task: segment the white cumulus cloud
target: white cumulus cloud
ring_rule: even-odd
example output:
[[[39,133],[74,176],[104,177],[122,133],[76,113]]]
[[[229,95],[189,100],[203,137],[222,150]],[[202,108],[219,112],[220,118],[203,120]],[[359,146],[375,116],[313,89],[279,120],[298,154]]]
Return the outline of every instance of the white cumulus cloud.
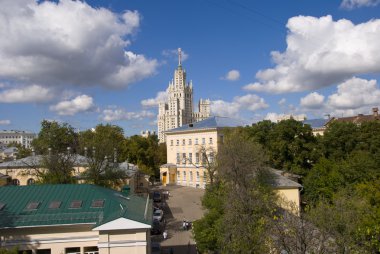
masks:
[[[38,85],[29,85],[31,86],[26,86],[8,89],[4,90],[0,92],[0,103],[42,103],[50,101],[56,96],[54,90]]]
[[[223,79],[231,81],[235,81],[239,80],[240,76],[240,72],[237,70],[232,70],[228,72],[225,76],[226,77],[221,78]]]
[[[301,106],[308,109],[318,109],[322,107],[323,107],[324,99],[325,97],[322,95],[316,92],[313,92],[309,94],[302,98],[301,97],[300,104]]]
[[[11,123],[11,121],[9,120],[0,120],[0,125],[10,125]]]
[[[232,117],[236,117],[242,109],[243,110],[255,111],[267,108],[268,106],[264,99],[254,94],[246,94],[248,95],[234,97],[232,102],[228,102],[223,100],[217,100],[211,101],[211,111],[213,115],[225,116]]]
[[[367,107],[378,105],[380,104],[380,91],[376,80],[368,80],[354,77],[354,78],[348,80],[341,84],[337,88],[337,92],[333,94],[328,97],[328,106],[332,108],[337,110],[358,109],[363,107]]]
[[[380,73],[380,42],[380,19],[374,19],[367,22],[355,25],[351,21],[344,19],[333,21],[331,16],[326,16],[318,18],[307,16],[299,16],[288,19],[287,28],[289,29],[287,39],[287,48],[285,52],[271,52],[272,58],[276,66],[272,68],[261,70],[256,73],[256,77],[259,81],[245,86],[245,90],[277,93],[281,93],[303,91],[316,89],[339,83],[355,75],[370,73]]]
[[[124,109],[120,108],[115,108],[117,109],[107,109],[103,110],[101,117],[102,120],[108,122],[118,121],[123,120],[132,120],[134,119],[141,120],[145,118],[152,118],[156,116],[153,112],[144,110],[137,112],[129,112]]]
[[[139,26],[140,16],[137,11],[126,11],[122,14],[116,14],[105,8],[94,8],[82,1],[61,0],[57,2],[51,1],[21,0],[16,1],[10,0],[4,0],[0,9],[0,38],[7,38],[0,41],[0,78],[18,83],[37,83],[43,85],[83,85],[92,86],[97,85],[116,88],[125,87],[131,83],[153,75],[158,64],[156,60],[147,58],[142,55],[133,53],[124,49],[130,44],[128,36],[134,33]]]
[[[153,107],[158,106],[158,104],[162,102],[166,102],[168,98],[168,94],[167,91],[159,91],[156,96],[155,98],[151,98],[147,99],[141,101],[141,105],[145,107]]]
[[[370,7],[377,6],[380,2],[380,0],[343,0],[341,4],[341,8],[350,10],[355,8],[366,7]]]
[[[71,116],[81,112],[85,112],[93,110],[95,107],[93,100],[93,98],[87,95],[80,95],[71,100],[63,101],[62,101],[55,105],[50,107],[50,110],[57,112],[57,114],[62,115],[71,115]]]

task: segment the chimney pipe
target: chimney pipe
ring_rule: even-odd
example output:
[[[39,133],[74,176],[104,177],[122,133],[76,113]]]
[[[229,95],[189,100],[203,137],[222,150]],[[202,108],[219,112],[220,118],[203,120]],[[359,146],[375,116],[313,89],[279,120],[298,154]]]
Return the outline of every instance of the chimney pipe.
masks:
[[[32,156],[35,156],[36,155],[35,152],[34,148],[32,148]]]
[[[117,161],[117,150],[118,149],[114,148],[114,163],[118,162]]]
[[[372,108],[373,116],[378,116],[378,108],[376,107],[374,108]]]

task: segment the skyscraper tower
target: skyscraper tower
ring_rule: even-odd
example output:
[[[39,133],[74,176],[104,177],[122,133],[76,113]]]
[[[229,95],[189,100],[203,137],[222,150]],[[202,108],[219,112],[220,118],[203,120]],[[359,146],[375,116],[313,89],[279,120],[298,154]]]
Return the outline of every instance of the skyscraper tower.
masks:
[[[193,86],[191,81],[186,84],[186,72],[182,66],[182,52],[180,48],[178,50],[178,66],[174,73],[174,79],[171,80],[167,89],[168,97],[168,102],[159,103],[158,118],[157,116],[158,124],[158,137],[160,142],[165,142],[165,136],[164,132],[171,129],[179,127],[185,124],[202,120],[210,116],[210,101],[201,99],[198,105],[198,112],[194,113],[193,110]]]

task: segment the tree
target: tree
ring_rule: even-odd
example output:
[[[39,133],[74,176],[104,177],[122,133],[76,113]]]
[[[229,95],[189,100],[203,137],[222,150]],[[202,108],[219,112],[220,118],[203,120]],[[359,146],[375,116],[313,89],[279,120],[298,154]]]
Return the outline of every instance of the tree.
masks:
[[[37,160],[32,163],[34,165],[28,165],[31,170],[29,173],[35,175],[40,183],[59,184],[75,183],[77,181],[74,177],[74,166],[77,160],[75,153],[78,149],[78,135],[70,125],[66,123],[62,123],[62,124],[45,120],[41,122],[41,129],[37,138],[32,141],[32,145],[39,154],[41,154],[42,158]]]
[[[247,135],[243,135],[242,130],[239,129],[235,130],[230,130],[225,137],[225,142],[221,147],[217,155],[217,177],[214,184],[207,187],[205,197],[202,202],[205,207],[209,209],[205,217],[194,223],[195,240],[200,241],[200,248],[204,251],[208,250],[217,251],[224,253],[268,253],[269,249],[267,242],[269,226],[268,221],[268,215],[272,213],[276,198],[269,184],[271,176],[266,165],[265,155],[260,145],[249,139]]]
[[[88,168],[81,174],[85,182],[103,186],[117,186],[122,184],[122,180],[126,178],[126,172],[125,172],[117,167],[118,163],[123,155],[117,151],[122,151],[124,139],[123,129],[118,126],[108,124],[104,125],[101,124],[96,126],[95,130],[88,130],[80,133],[80,146],[82,153],[86,155],[88,163]]]
[[[41,129],[39,133],[37,138],[32,141],[32,145],[38,154],[43,154],[45,155],[49,153],[49,147],[51,152],[56,153],[63,153],[67,152],[67,149],[70,148],[71,152],[76,153],[78,149],[79,142],[78,141],[78,135],[75,131],[73,127],[66,123],[60,123],[53,121],[42,120],[41,125]]]

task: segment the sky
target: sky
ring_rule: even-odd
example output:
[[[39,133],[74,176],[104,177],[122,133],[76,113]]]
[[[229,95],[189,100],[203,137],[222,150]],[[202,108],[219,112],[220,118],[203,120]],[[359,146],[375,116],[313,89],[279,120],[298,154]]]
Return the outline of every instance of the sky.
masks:
[[[167,0],[100,0],[72,1],[0,0],[0,129],[39,132],[41,121],[45,119],[69,124],[78,130],[86,130],[100,124],[113,124],[123,127],[126,136],[138,134],[143,130],[156,130],[157,104],[166,99],[166,89],[178,64],[177,48],[181,48],[183,53],[183,67],[186,71],[188,81],[192,80],[194,89],[194,106],[200,98],[210,99],[212,115],[237,117],[249,124],[266,119],[273,120],[284,114],[303,115],[309,119],[324,118],[328,115],[339,117],[360,114],[370,114],[372,107],[380,107],[380,0],[282,1],[271,0],[261,1],[239,0],[195,0],[189,1]]]

